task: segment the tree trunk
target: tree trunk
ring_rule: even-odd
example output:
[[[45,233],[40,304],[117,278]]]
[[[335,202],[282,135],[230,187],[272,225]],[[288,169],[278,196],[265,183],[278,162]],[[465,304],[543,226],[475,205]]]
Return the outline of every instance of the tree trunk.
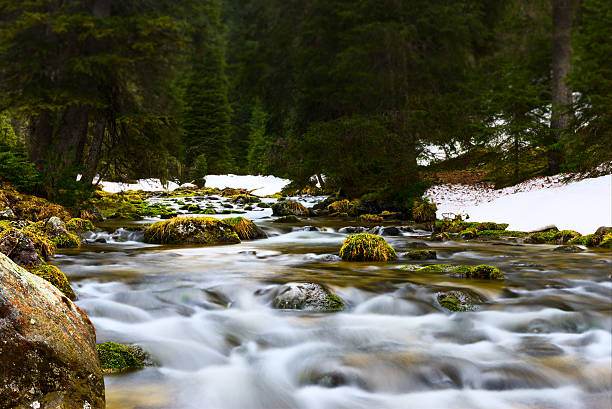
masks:
[[[83,166],[83,170],[81,179],[81,183],[86,187],[90,187],[96,174],[100,154],[105,135],[106,125],[105,119],[101,118],[95,122],[93,132],[91,144],[90,144],[87,158]]]
[[[571,120],[571,115],[568,110],[572,102],[572,91],[566,81],[570,70],[572,18],[572,0],[553,0],[553,31],[552,54],[552,97],[551,140],[552,144],[558,144],[563,138],[562,134],[568,127]],[[549,147],[548,155],[549,173],[556,174],[560,172],[563,159],[561,149],[557,146]]]

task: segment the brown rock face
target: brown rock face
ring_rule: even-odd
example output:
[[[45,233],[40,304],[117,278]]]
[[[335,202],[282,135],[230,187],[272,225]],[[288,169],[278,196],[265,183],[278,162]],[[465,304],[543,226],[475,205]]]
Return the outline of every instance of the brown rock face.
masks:
[[[8,256],[11,260],[20,265],[37,265],[41,264],[41,261],[34,244],[31,239],[22,232],[14,228],[12,228],[0,233],[0,252]]]
[[[0,408],[81,409],[105,408],[104,382],[96,350],[95,330],[87,315],[58,290],[44,280],[20,268],[4,255],[0,253]]]

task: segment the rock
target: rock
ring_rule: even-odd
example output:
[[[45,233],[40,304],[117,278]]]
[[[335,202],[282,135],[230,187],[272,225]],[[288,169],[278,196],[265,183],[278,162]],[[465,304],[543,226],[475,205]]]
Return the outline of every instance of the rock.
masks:
[[[381,223],[384,219],[380,216],[372,214],[362,214],[356,219],[360,222],[369,223]]]
[[[557,252],[574,253],[582,252],[585,250],[581,248],[581,247],[573,245],[565,245],[554,248],[553,251]]]
[[[273,216],[297,216],[304,217],[309,215],[308,209],[300,203],[292,201],[280,201],[272,205]]]
[[[548,231],[558,231],[558,228],[554,225],[548,225],[538,229],[532,230],[528,233],[550,232]]]
[[[5,256],[0,254],[0,350],[0,406],[7,408],[22,408],[103,409],[105,405],[103,377],[96,351],[95,329],[86,315],[56,288],[41,278],[27,272],[16,265]]]
[[[612,233],[612,227],[611,227],[602,226],[598,228],[594,234],[596,235],[594,236],[603,236],[608,233]]]
[[[280,287],[276,296],[273,301],[274,308],[281,309],[294,309],[318,312],[326,312],[341,311],[344,305],[342,300],[331,292],[325,287],[321,285],[312,283],[289,283]]]
[[[436,251],[430,250],[414,250],[403,254],[403,257],[407,257],[407,258],[415,260],[423,260],[436,259],[437,257]]]
[[[349,261],[384,261],[395,260],[397,256],[394,249],[382,237],[366,233],[362,233],[349,236],[343,243],[339,253],[342,260]]]
[[[11,260],[17,264],[22,266],[37,265],[43,263],[37,251],[34,243],[28,236],[18,229],[10,228],[0,233],[0,252],[7,256]]]
[[[142,368],[146,366],[151,366],[153,363],[151,356],[139,346],[135,345],[124,345],[112,342],[106,342],[96,346],[97,351],[101,367],[104,373],[119,373],[129,369],[133,369]]]
[[[42,228],[38,228],[38,224],[43,222],[36,223],[37,229],[38,229],[37,233],[48,236],[55,244],[59,248],[70,248],[79,247],[80,243],[79,237],[69,231],[67,226],[60,217],[52,216],[43,224]]]
[[[374,232],[375,233],[382,236],[400,236],[402,235],[402,231],[398,228],[394,226],[388,226],[386,227],[378,227],[374,228],[378,231]]]
[[[220,220],[207,217],[192,217],[190,218],[179,217],[164,221],[159,221],[148,227],[144,234],[144,240],[146,243],[165,244],[201,244],[205,245],[228,244],[233,244],[240,243],[240,238],[232,226]]]
[[[94,240],[96,241],[94,242],[99,243],[107,243],[107,240],[104,238],[98,238]]]
[[[317,227],[315,226],[305,226],[298,230],[312,232],[322,231]]]
[[[360,226],[348,226],[338,230],[339,233],[352,234],[359,233],[363,233],[367,231],[368,230],[364,227]]]
[[[14,212],[9,207],[5,207],[5,208],[0,210],[0,220],[12,220],[16,219],[16,216]]]
[[[45,224],[45,228],[46,228],[49,234],[55,235],[59,235],[67,233],[68,231],[66,224],[59,217],[53,216],[48,219]]]
[[[233,227],[236,232],[241,240],[252,240],[266,238],[269,236],[263,230],[250,220],[242,217],[236,217],[234,218],[229,218],[222,220],[226,223]]]
[[[450,311],[459,312],[472,311],[476,309],[475,305],[483,301],[475,297],[467,291],[461,290],[452,290],[450,291],[436,293],[436,298],[440,306]]]
[[[405,244],[406,247],[416,249],[422,249],[429,248],[429,247],[426,243],[419,241],[415,241],[417,242],[410,242]]]
[[[289,216],[283,216],[279,217],[272,222],[276,223],[298,223],[301,221],[300,220],[297,216],[291,215],[287,215]]]

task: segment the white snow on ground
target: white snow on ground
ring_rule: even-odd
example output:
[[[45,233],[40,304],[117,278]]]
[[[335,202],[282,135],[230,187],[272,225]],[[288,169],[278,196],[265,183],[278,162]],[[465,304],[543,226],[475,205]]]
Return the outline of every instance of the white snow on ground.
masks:
[[[253,190],[253,194],[260,196],[271,195],[280,192],[290,181],[286,179],[282,179],[274,176],[250,175],[236,175],[231,174],[227,175],[207,175],[205,187],[222,189],[227,187],[232,188],[243,188],[249,190]]]
[[[243,188],[249,190],[253,190],[253,194],[261,196],[271,195],[279,192],[291,181],[271,176],[237,175],[230,174],[228,175],[207,175],[205,187],[222,189],[227,187],[232,188]],[[133,184],[103,181],[100,184],[103,190],[110,193],[116,193],[122,191],[132,190],[155,191],[172,191],[180,187],[192,187],[195,185],[189,184],[179,185],[173,182],[163,185],[159,179],[142,179]]]
[[[600,226],[612,226],[612,175],[609,175],[565,183],[561,182],[569,175],[558,175],[554,177],[541,177],[532,179],[511,187],[496,190],[486,185],[436,185],[427,190],[424,196],[438,205],[437,217],[441,218],[453,214],[469,215],[469,221],[509,223],[508,230],[530,231],[553,224],[560,229],[570,229],[585,234],[591,234]]]
[[[142,179],[133,184],[116,182],[102,181],[100,185],[104,191],[111,193],[115,193],[123,191],[131,190],[138,191],[136,190],[151,191],[172,191],[178,188],[180,186],[173,182],[168,182],[168,185],[163,185],[159,179]],[[189,184],[184,185],[185,186],[194,186]]]

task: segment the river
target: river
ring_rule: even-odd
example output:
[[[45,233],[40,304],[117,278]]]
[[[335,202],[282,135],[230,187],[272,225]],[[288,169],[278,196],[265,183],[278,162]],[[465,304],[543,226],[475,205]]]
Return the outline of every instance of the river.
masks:
[[[573,254],[553,252],[554,246],[490,242],[426,242],[438,255],[437,261],[417,262],[401,259],[391,263],[348,263],[336,257],[345,235],[338,232],[339,227],[359,224],[327,219],[313,219],[299,225],[272,224],[269,209],[256,209],[245,214],[268,232],[270,238],[228,246],[198,247],[145,245],[138,234],[123,230],[115,233],[98,233],[94,238],[106,238],[107,244],[90,244],[58,254],[53,261],[69,277],[79,298],[77,304],[87,312],[96,327],[98,342],[111,341],[140,344],[153,356],[157,366],[105,378],[108,409],[438,409],[527,409],[610,409],[612,396],[612,253],[597,250]],[[273,309],[266,290],[295,281],[324,283],[345,301],[345,311],[337,313],[314,313]],[[455,278],[439,273],[421,274],[399,269],[406,264],[490,264],[502,269],[507,279],[493,282]],[[466,289],[483,299],[475,311],[452,313],[437,305],[435,294],[445,289]],[[428,238],[427,231],[386,238],[399,253],[409,250],[409,243]],[[188,200],[201,204],[222,203],[224,199],[197,198]],[[318,227],[319,231],[303,231],[306,224]],[[105,226],[112,232],[117,226]]]

